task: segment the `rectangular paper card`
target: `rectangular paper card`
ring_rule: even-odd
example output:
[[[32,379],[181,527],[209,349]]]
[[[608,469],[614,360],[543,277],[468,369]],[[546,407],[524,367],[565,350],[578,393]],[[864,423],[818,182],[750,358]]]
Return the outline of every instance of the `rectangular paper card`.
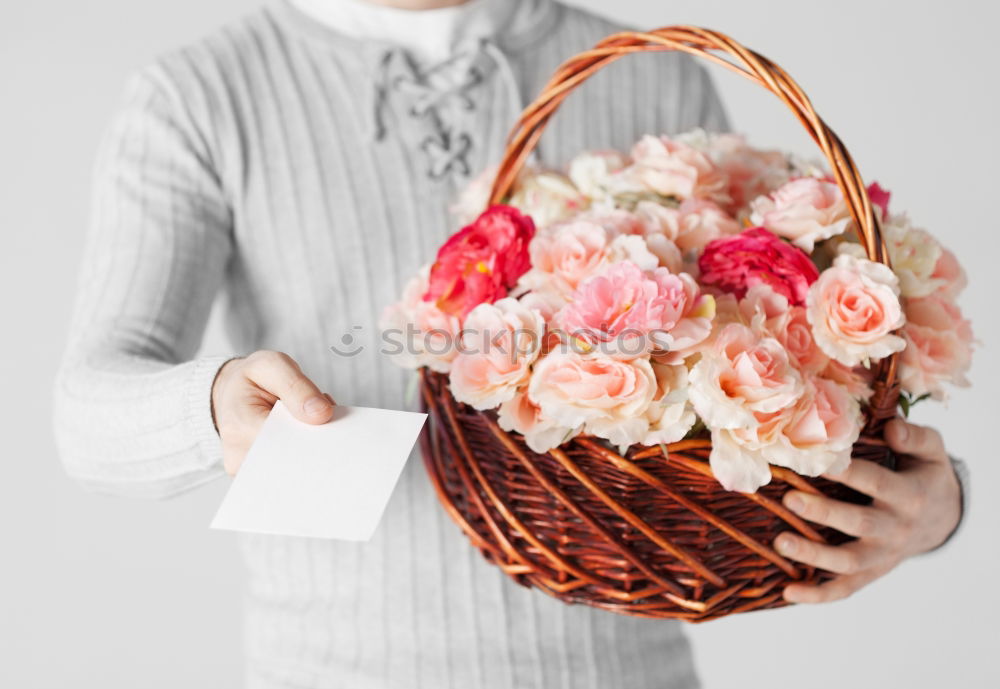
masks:
[[[282,535],[365,541],[372,537],[397,481],[426,418],[426,414],[360,407],[336,406],[332,421],[322,425],[312,425],[296,420],[279,400],[267,418],[231,485],[212,523],[211,528]]]

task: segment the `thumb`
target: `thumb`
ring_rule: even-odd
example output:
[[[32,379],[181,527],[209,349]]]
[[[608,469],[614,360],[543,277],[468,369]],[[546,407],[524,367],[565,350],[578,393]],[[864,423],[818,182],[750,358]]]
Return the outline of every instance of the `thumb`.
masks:
[[[297,363],[288,355],[278,352],[262,352],[252,361],[248,361],[246,375],[254,383],[282,401],[295,418],[310,424],[322,424],[328,422],[332,417],[335,404],[330,396],[323,393],[301,370]]]

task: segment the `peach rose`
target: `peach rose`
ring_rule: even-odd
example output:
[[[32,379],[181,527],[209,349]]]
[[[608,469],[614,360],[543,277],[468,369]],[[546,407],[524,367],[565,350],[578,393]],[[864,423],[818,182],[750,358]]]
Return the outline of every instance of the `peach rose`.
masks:
[[[833,265],[822,272],[818,280],[810,287],[807,297],[807,315],[817,344],[826,355],[849,367],[881,359],[904,348],[906,342],[892,332],[904,324],[905,319],[899,300],[898,278],[886,265],[844,254],[835,259]]]
[[[900,381],[903,388],[915,396],[929,394],[936,399],[945,399],[944,382],[960,386],[969,386],[966,374],[971,364],[973,335],[970,322],[964,318],[958,306],[947,298],[933,295],[928,297],[905,300],[905,306],[907,321],[902,333],[907,345],[900,358]]]
[[[726,180],[706,154],[688,145],[664,136],[658,137],[647,135],[634,145],[631,153],[633,162],[629,172],[648,189],[662,196],[681,199],[700,198],[725,203],[729,201],[726,191]]]
[[[762,226],[779,236],[787,239],[807,253],[812,253],[815,242],[842,234],[850,224],[851,218],[847,205],[838,186],[830,181],[807,177],[792,180],[768,195],[756,198],[751,204],[751,223]]]
[[[743,319],[755,329],[774,337],[788,352],[793,363],[801,372],[818,373],[827,366],[829,359],[816,344],[804,307],[790,305],[787,299],[766,285],[756,285],[748,290],[747,294],[739,303]]]
[[[874,379],[874,371],[861,366],[849,367],[829,358],[825,367],[819,372],[819,376],[839,384],[846,388],[853,398],[863,401],[867,401],[873,393],[871,386]]]
[[[548,286],[544,286],[538,289],[527,292],[519,297],[519,301],[526,307],[530,309],[537,310],[546,323],[551,321],[555,314],[567,304],[567,297],[562,293]]]
[[[641,358],[626,361],[594,355],[585,355],[569,350],[556,350],[541,358],[535,366],[528,388],[529,399],[537,406],[544,417],[563,427],[576,428],[583,426],[586,432],[608,440],[624,451],[631,445],[642,440],[650,429],[645,414],[657,391],[657,381],[649,360]]]
[[[843,385],[821,378],[811,377],[806,379],[805,392],[788,414],[777,443],[768,449],[767,456],[771,463],[786,467],[802,475],[815,476],[828,472],[837,473],[846,469],[850,461],[853,446],[860,434],[863,423],[860,405]]]
[[[571,222],[554,225],[535,236],[529,247],[532,267],[519,282],[519,290],[535,290],[562,296],[565,301],[581,282],[602,272],[607,266],[624,261],[631,261],[644,270],[651,270],[660,265],[660,259],[650,251],[643,237],[632,234],[617,234],[582,216]]]
[[[546,325],[538,312],[529,309],[513,298],[504,298],[492,304],[481,304],[472,310],[463,323],[461,346],[452,363],[449,381],[455,399],[480,410],[491,409],[511,399],[528,377],[531,365],[539,355]]]
[[[695,410],[710,429],[752,428],[758,423],[754,413],[769,414],[789,406],[801,396],[803,389],[802,378],[793,365],[785,348],[774,338],[765,336],[742,324],[730,323],[722,328],[710,346],[703,350],[701,358],[692,369],[690,375],[690,395]]]
[[[498,423],[503,430],[517,432],[523,435],[526,443],[531,450],[539,454],[543,454],[567,441],[579,433],[579,429],[574,429],[561,426],[544,417],[538,407],[532,403],[526,391],[522,389],[515,394],[513,398],[501,404],[498,411]]]
[[[710,138],[708,148],[709,155],[728,180],[728,194],[732,200],[725,210],[734,213],[749,205],[752,200],[768,193],[786,183],[789,177],[789,165],[787,157],[779,151],[755,149],[747,145],[744,137],[734,134],[718,134]]]
[[[683,365],[663,365],[654,360],[650,362],[656,378],[657,389],[645,415],[649,423],[649,429],[641,443],[645,445],[655,445],[661,443],[671,443],[683,439],[695,424],[697,418],[689,402],[688,389],[688,369]]]
[[[637,204],[636,213],[647,226],[669,238],[684,253],[700,251],[710,242],[723,236],[738,234],[741,230],[739,223],[714,202],[698,199],[687,199],[677,209],[646,201],[642,201]]]
[[[753,413],[754,424],[744,428],[718,428],[712,430],[712,447],[709,458],[713,475],[726,490],[751,493],[770,482],[771,474],[766,452],[777,445],[781,431],[787,420],[790,406],[772,413]]]
[[[379,327],[383,332],[394,331],[391,340],[395,341],[397,332],[404,337],[413,330],[418,334],[411,340],[405,341],[402,350],[393,361],[401,367],[415,369],[425,366],[435,371],[448,373],[458,349],[454,345],[461,329],[461,322],[459,318],[440,309],[435,303],[424,301],[423,296],[427,289],[430,268],[428,264],[405,286],[401,301],[391,305],[384,310],[379,321]]]
[[[522,283],[534,289],[550,282],[555,289],[569,294],[584,280],[593,275],[606,263],[606,251],[608,244],[607,232],[601,226],[585,221],[576,221],[565,224],[553,226],[535,236],[529,246],[532,269],[524,277]]]
[[[754,412],[754,424],[745,428],[713,429],[710,462],[714,475],[726,489],[744,492],[753,492],[770,481],[771,474],[769,463],[787,467],[803,475],[816,476],[822,473],[842,471],[849,463],[853,446],[860,433],[863,420],[859,404],[842,385],[821,378],[807,377],[803,382],[802,394],[794,403],[771,413]]]
[[[740,314],[739,321],[750,325],[753,329],[774,337],[778,331],[784,328],[785,323],[792,307],[787,298],[767,284],[757,284],[750,287],[743,298],[738,301],[738,307]]]
[[[601,226],[608,234],[609,239],[613,239],[622,235],[637,235],[641,236],[645,234],[645,228],[640,218],[630,211],[619,208],[602,208],[592,209],[580,215],[578,219]]]

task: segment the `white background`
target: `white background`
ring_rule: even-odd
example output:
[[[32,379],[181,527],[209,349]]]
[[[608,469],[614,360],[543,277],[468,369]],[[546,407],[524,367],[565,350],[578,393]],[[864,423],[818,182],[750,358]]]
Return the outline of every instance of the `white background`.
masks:
[[[239,687],[242,572],[232,536],[206,529],[225,487],[223,481],[170,502],[134,502],[88,495],[62,475],[50,435],[51,383],[63,343],[87,213],[89,173],[97,141],[129,72],[162,52],[201,35],[253,6],[241,0],[147,2],[61,0],[41,3],[4,2],[0,10],[0,294],[2,302],[0,532],[0,687],[25,688]],[[640,27],[692,22],[725,31],[783,65],[807,89],[819,111],[849,145],[865,175],[892,188],[895,208],[905,208],[953,248],[970,273],[971,285],[963,300],[981,342],[972,376],[977,386],[955,395],[949,406],[921,404],[915,418],[940,427],[953,454],[969,459],[975,490],[961,537],[942,552],[916,559],[844,603],[729,618],[691,629],[705,687],[1000,687],[998,615],[1000,479],[996,446],[998,369],[996,355],[1000,254],[995,204],[1000,202],[997,60],[993,47],[998,13],[988,3],[972,0],[941,2],[678,0],[578,1]],[[756,142],[809,152],[808,142],[778,103],[731,73],[716,74],[736,127]],[[224,351],[224,343],[212,336],[212,351]]]

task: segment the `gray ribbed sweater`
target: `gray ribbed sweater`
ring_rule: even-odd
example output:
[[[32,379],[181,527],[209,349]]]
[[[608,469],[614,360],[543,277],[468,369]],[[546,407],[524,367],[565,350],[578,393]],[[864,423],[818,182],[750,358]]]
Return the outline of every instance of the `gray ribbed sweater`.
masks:
[[[70,345],[57,386],[56,436],[68,472],[99,491],[162,498],[222,476],[219,441],[210,415],[210,388],[223,358],[195,358],[213,300],[221,291],[234,355],[264,348],[288,351],[311,377],[343,403],[404,408],[409,377],[375,353],[376,318],[455,227],[446,209],[472,173],[497,160],[513,117],[563,59],[619,28],[606,20],[545,0],[522,0],[515,22],[469,59],[446,66],[458,87],[402,88],[397,79],[422,81],[401,49],[342,37],[283,4],[261,10],[192,47],[165,57],[136,76],[98,157],[93,220]],[[247,682],[251,687],[600,688],[690,687],[696,685],[689,650],[677,623],[641,620],[564,604],[514,584],[482,559],[440,508],[420,462],[411,457],[373,541],[361,544],[263,536],[243,537],[248,572]],[[727,125],[716,95],[703,68],[678,53],[627,58],[595,78],[569,100],[542,138],[540,161],[558,166],[582,148],[626,148],[643,134]],[[356,358],[337,357],[329,350],[347,332],[367,348]],[[428,112],[410,112],[417,100]]]

